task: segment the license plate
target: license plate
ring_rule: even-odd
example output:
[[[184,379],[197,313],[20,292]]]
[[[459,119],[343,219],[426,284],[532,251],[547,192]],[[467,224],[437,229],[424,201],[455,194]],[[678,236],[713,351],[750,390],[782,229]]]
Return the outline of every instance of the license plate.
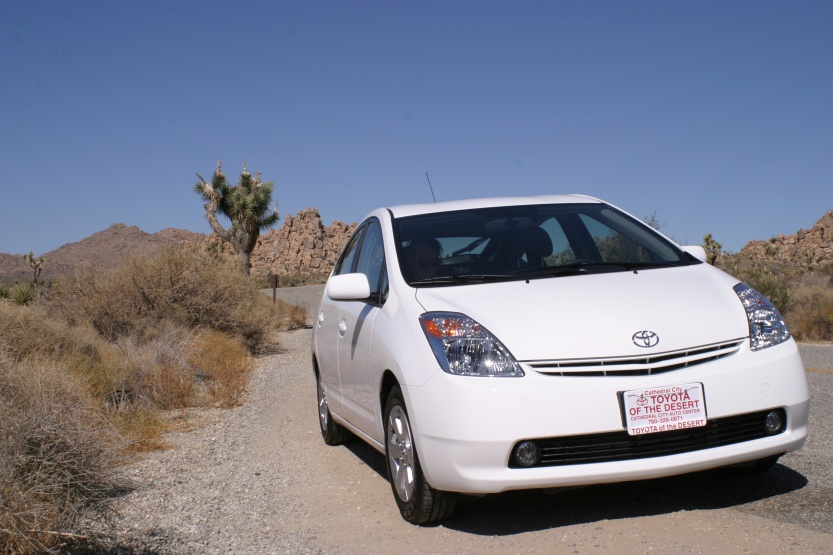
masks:
[[[687,384],[666,386],[637,390],[625,391],[623,395],[625,416],[628,434],[639,435],[706,426],[706,411],[702,383],[689,383]]]

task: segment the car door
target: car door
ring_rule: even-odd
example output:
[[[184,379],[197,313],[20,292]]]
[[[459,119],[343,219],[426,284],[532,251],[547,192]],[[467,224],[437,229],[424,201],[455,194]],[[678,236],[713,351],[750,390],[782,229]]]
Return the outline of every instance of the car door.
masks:
[[[366,275],[370,286],[371,295],[368,299],[359,301],[342,301],[341,306],[338,346],[339,374],[343,399],[343,417],[356,427],[368,434],[373,434],[375,430],[374,393],[371,363],[371,350],[373,346],[373,330],[374,322],[382,304],[387,283],[383,242],[381,228],[378,220],[372,219],[368,221],[355,264],[354,272]]]
[[[343,416],[343,397],[339,374],[338,346],[340,337],[339,326],[343,302],[328,298],[325,291],[317,318],[315,339],[319,373],[327,396],[330,412]],[[353,235],[345,246],[333,271],[333,276],[353,272],[365,229],[363,225]]]

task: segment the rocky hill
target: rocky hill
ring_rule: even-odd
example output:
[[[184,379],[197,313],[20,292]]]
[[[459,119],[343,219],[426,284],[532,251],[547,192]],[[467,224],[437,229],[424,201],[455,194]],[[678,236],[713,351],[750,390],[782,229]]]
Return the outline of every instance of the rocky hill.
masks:
[[[280,228],[270,230],[259,238],[251,257],[251,262],[254,269],[263,268],[279,276],[303,275],[323,279],[329,274],[344,246],[356,227],[356,223],[346,224],[337,220],[329,227],[323,225],[317,208],[308,208],[293,216],[287,216]]]
[[[306,276],[321,280],[327,276],[346,242],[356,227],[356,223],[346,224],[337,220],[329,226],[324,226],[317,208],[307,208],[292,216],[286,216],[281,226],[261,235],[251,257],[253,270],[268,271],[280,276]],[[170,228],[154,234],[148,234],[137,227],[116,224],[81,241],[68,244],[43,255],[45,262],[41,278],[48,281],[74,272],[77,268],[86,267],[96,270],[105,270],[116,266],[126,257],[154,252],[166,244],[194,244],[206,249],[220,242],[219,237]],[[799,230],[795,235],[775,237],[767,241],[751,241],[737,254],[727,256],[741,256],[765,263],[769,261],[788,264],[802,271],[833,268],[833,211],[829,211],[809,230]],[[0,254],[0,283],[10,283],[17,279],[31,279],[31,271],[21,255]]]
[[[833,269],[833,209],[822,216],[810,230],[801,229],[794,235],[774,237],[766,241],[761,240],[749,241],[736,256],[746,258],[761,263],[775,263],[785,265],[801,272]]]

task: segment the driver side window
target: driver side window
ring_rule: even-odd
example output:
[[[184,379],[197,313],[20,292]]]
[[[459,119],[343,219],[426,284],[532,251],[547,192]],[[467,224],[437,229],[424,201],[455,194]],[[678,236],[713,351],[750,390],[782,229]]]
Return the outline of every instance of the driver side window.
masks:
[[[382,306],[387,296],[388,289],[382,233],[378,220],[372,219],[357,230],[348,242],[334,270],[334,275],[353,273],[362,273],[367,277],[371,293],[368,301]]]
[[[345,247],[335,268],[334,275],[352,273],[355,260],[361,240],[365,232],[365,228],[359,228],[350,239]]]
[[[384,273],[385,263],[383,240],[379,222],[372,219],[366,227],[359,254],[355,272],[366,274],[371,290],[371,297],[381,304],[383,293],[383,287],[387,286]]]

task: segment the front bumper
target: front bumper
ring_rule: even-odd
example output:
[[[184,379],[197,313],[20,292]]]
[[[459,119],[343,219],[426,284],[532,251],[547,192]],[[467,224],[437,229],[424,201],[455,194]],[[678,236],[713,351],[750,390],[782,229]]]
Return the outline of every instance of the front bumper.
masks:
[[[795,342],[791,341],[753,354],[746,344],[736,355],[708,364],[653,376],[603,377],[568,377],[543,375],[526,366],[524,378],[484,378],[453,376],[440,371],[422,387],[407,387],[405,393],[423,471],[434,489],[474,494],[486,494],[518,489],[563,487],[661,477],[745,462],[802,448],[806,438],[810,398],[805,373]],[[696,382],[703,384],[707,416],[711,420],[780,408],[786,413],[787,427],[783,433],[739,443],[670,455],[605,462],[526,468],[510,468],[511,451],[518,440],[601,434],[625,430],[618,392]]]

